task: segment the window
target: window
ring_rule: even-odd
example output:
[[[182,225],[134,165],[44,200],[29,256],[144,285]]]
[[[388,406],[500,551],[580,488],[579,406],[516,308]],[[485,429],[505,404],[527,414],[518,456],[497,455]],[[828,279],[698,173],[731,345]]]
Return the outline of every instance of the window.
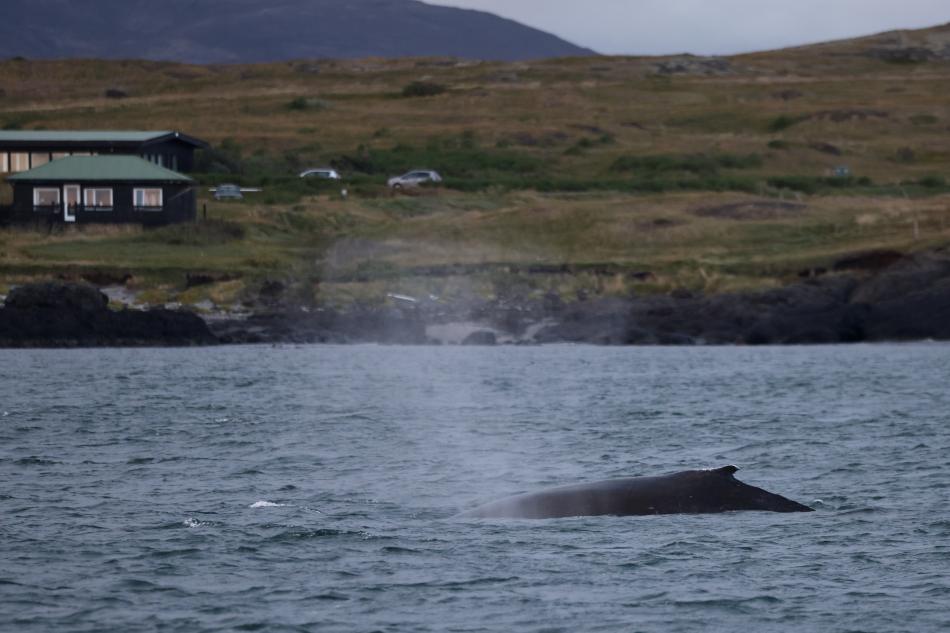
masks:
[[[56,152],[52,153],[52,160],[56,160],[69,156],[69,152]]]
[[[21,172],[29,170],[29,153],[10,153],[10,172]]]
[[[9,158],[7,153],[0,153],[0,173],[7,173],[9,170]]]
[[[31,153],[31,167],[34,168],[44,165],[50,161],[50,153]]]
[[[161,210],[163,205],[163,193],[161,188],[136,188],[134,191],[134,206],[138,209],[157,210]]]
[[[85,210],[111,211],[113,206],[113,190],[110,188],[101,188],[97,189],[85,189]]]
[[[46,210],[41,207],[51,207],[59,205],[60,201],[60,190],[57,188],[34,188],[34,208],[37,210]]]

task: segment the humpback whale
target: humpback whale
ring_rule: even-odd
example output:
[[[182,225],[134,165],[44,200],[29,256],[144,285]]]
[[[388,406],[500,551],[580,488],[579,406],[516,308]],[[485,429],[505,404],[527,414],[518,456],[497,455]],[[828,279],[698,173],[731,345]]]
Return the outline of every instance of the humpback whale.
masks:
[[[620,479],[560,487],[505,498],[459,514],[459,518],[542,519],[589,516],[625,516],[642,515],[718,513],[744,510],[782,512],[809,512],[813,509],[784,497],[744,483],[733,477],[739,468],[731,465],[716,469],[684,471],[666,475]]]

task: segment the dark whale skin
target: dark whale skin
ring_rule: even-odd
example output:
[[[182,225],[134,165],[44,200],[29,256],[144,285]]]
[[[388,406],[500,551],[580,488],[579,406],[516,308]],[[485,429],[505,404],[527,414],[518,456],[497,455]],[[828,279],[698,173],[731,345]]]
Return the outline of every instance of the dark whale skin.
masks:
[[[685,471],[662,476],[627,478],[554,488],[505,498],[459,514],[458,518],[543,519],[589,516],[633,516],[642,515],[719,513],[737,511],[810,512],[812,508],[773,493],[741,482],[732,475],[739,470],[735,465],[716,469]]]

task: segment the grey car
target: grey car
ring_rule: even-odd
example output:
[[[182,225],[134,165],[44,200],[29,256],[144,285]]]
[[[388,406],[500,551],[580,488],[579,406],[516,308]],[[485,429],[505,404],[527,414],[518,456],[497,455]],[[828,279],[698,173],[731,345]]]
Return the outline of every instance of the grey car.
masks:
[[[341,176],[335,169],[329,168],[312,168],[304,171],[299,174],[299,178],[315,178],[333,180],[341,180]]]
[[[426,182],[431,182],[438,183],[443,181],[439,173],[433,170],[414,170],[402,175],[388,179],[388,186],[394,189],[417,186]]]

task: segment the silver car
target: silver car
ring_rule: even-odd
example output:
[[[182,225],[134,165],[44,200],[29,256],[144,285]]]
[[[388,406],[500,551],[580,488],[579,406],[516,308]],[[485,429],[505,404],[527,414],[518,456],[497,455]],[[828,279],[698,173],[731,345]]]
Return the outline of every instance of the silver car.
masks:
[[[443,181],[438,172],[431,170],[414,170],[402,175],[388,179],[388,186],[394,189],[417,186],[423,183],[430,182],[438,183]]]
[[[333,180],[341,180],[341,176],[335,169],[329,168],[312,168],[304,171],[299,174],[299,178],[306,178],[310,177]]]

